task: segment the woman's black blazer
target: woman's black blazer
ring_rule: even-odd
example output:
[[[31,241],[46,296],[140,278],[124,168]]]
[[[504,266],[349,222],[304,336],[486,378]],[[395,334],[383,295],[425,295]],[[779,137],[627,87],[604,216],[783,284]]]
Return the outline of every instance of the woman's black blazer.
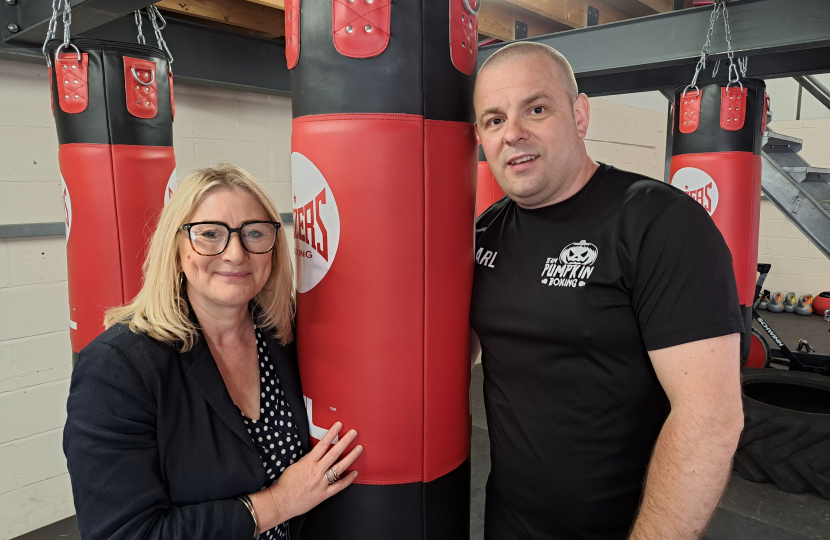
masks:
[[[259,491],[266,483],[265,471],[239,411],[232,401],[204,337],[187,354],[117,323],[82,350],[72,374],[64,441],[80,534],[85,540],[110,539],[229,539],[250,540],[253,535],[253,518],[237,497]],[[286,399],[296,419],[301,439],[308,449],[309,433],[306,417],[294,346],[283,347],[270,336],[267,341]],[[298,539],[302,516],[289,523],[290,538]]]

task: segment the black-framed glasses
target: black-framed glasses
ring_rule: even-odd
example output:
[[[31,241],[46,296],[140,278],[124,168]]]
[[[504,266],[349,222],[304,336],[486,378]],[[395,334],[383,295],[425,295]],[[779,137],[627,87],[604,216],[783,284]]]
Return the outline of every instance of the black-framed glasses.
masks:
[[[281,227],[281,222],[265,221],[252,221],[243,223],[239,228],[231,228],[222,222],[202,222],[183,224],[180,229],[186,231],[192,248],[197,254],[205,256],[213,256],[221,254],[227,248],[232,233],[237,233],[245,250],[253,254],[262,254],[270,252],[274,247],[277,235],[277,230]]]

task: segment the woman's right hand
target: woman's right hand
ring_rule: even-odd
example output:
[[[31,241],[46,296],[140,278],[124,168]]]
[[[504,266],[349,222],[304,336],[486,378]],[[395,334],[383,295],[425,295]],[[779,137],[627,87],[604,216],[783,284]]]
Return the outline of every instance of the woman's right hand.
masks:
[[[265,531],[291,518],[307,512],[328,498],[348,487],[357,476],[358,472],[352,472],[343,478],[344,473],[362,453],[363,447],[359,444],[347,455],[338,461],[342,454],[357,436],[356,430],[351,430],[332,447],[331,443],[343,427],[338,421],[328,431],[321,441],[309,452],[295,463],[286,468],[276,482],[269,489],[250,495],[260,523],[260,531]],[[337,473],[338,480],[330,485],[324,476],[330,467]]]

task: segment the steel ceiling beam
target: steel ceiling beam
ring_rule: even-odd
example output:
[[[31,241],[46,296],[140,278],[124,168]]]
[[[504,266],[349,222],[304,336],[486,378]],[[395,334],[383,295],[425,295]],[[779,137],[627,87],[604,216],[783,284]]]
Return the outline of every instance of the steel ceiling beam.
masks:
[[[0,19],[2,23],[1,33],[4,42],[18,44],[43,44],[52,12],[52,0],[0,0]],[[76,35],[124,16],[152,4],[152,0],[71,0],[72,23],[70,28],[72,35]],[[58,24],[58,37],[63,35],[62,24]]]
[[[285,96],[290,96],[291,88],[290,77],[285,60],[285,48],[282,42],[212,28],[198,24],[166,17],[169,26],[162,33],[174,57],[173,69],[176,81],[208,86]],[[132,14],[121,18],[83,33],[84,37],[121,41],[136,42],[136,30]],[[0,58],[37,63],[45,63],[39,46],[13,44],[0,42]],[[148,45],[156,45],[154,36],[145,19],[144,34]]]
[[[209,27],[165,16],[168,24],[162,35],[174,57],[173,70],[176,81],[208,86],[285,96],[290,96],[291,88],[290,74],[285,59],[285,46],[283,42]],[[121,41],[126,40],[135,41],[136,30],[133,19],[130,15],[85,33],[84,37]],[[148,45],[156,45],[153,33],[144,31]]]
[[[594,96],[672,88],[691,79],[708,27],[711,8],[701,7],[666,13],[528,39],[547,44],[561,51],[572,63],[581,91]],[[772,78],[830,72],[830,0],[731,0],[729,6],[732,40],[737,56],[749,56],[749,77]],[[290,95],[290,77],[284,59],[284,45],[280,42],[212,28],[169,17],[165,37],[175,57],[174,71],[178,81],[278,95]],[[86,31],[85,36],[122,41],[134,41],[135,31],[132,16],[128,15]],[[25,61],[42,62],[39,49],[41,34],[36,45],[0,42],[0,57]],[[726,47],[721,27],[713,42],[714,59],[723,58]],[[503,44],[482,47],[479,52],[480,64]],[[73,31],[83,18],[73,9]],[[80,6],[105,0],[73,0]],[[0,23],[7,25],[4,7],[0,12]],[[119,5],[127,5],[128,0],[106,0]],[[47,4],[49,0],[27,0],[36,4]],[[148,43],[154,42],[151,32],[145,31]],[[0,0],[0,6],[14,7]]]
[[[560,51],[571,62],[581,91],[594,96],[655,90],[672,87],[691,80],[708,29],[712,7],[707,6],[660,14],[522,40],[543,43]],[[765,79],[826,72],[830,71],[830,3],[826,0],[732,0],[728,4],[732,41],[736,56],[749,56],[748,76]],[[712,50],[717,53],[707,65],[708,75],[715,60],[725,57],[726,46],[722,18],[716,22]],[[478,53],[479,65],[497,50],[507,44],[483,46]],[[723,66],[719,74],[726,74]]]

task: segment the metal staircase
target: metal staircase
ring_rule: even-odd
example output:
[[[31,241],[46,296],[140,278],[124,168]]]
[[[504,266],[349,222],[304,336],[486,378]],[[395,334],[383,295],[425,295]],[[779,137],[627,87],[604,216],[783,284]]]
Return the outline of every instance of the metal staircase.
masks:
[[[768,130],[765,134],[762,152],[762,193],[791,220],[826,256],[830,259],[830,169],[811,167],[798,153],[802,147],[802,140]]]

